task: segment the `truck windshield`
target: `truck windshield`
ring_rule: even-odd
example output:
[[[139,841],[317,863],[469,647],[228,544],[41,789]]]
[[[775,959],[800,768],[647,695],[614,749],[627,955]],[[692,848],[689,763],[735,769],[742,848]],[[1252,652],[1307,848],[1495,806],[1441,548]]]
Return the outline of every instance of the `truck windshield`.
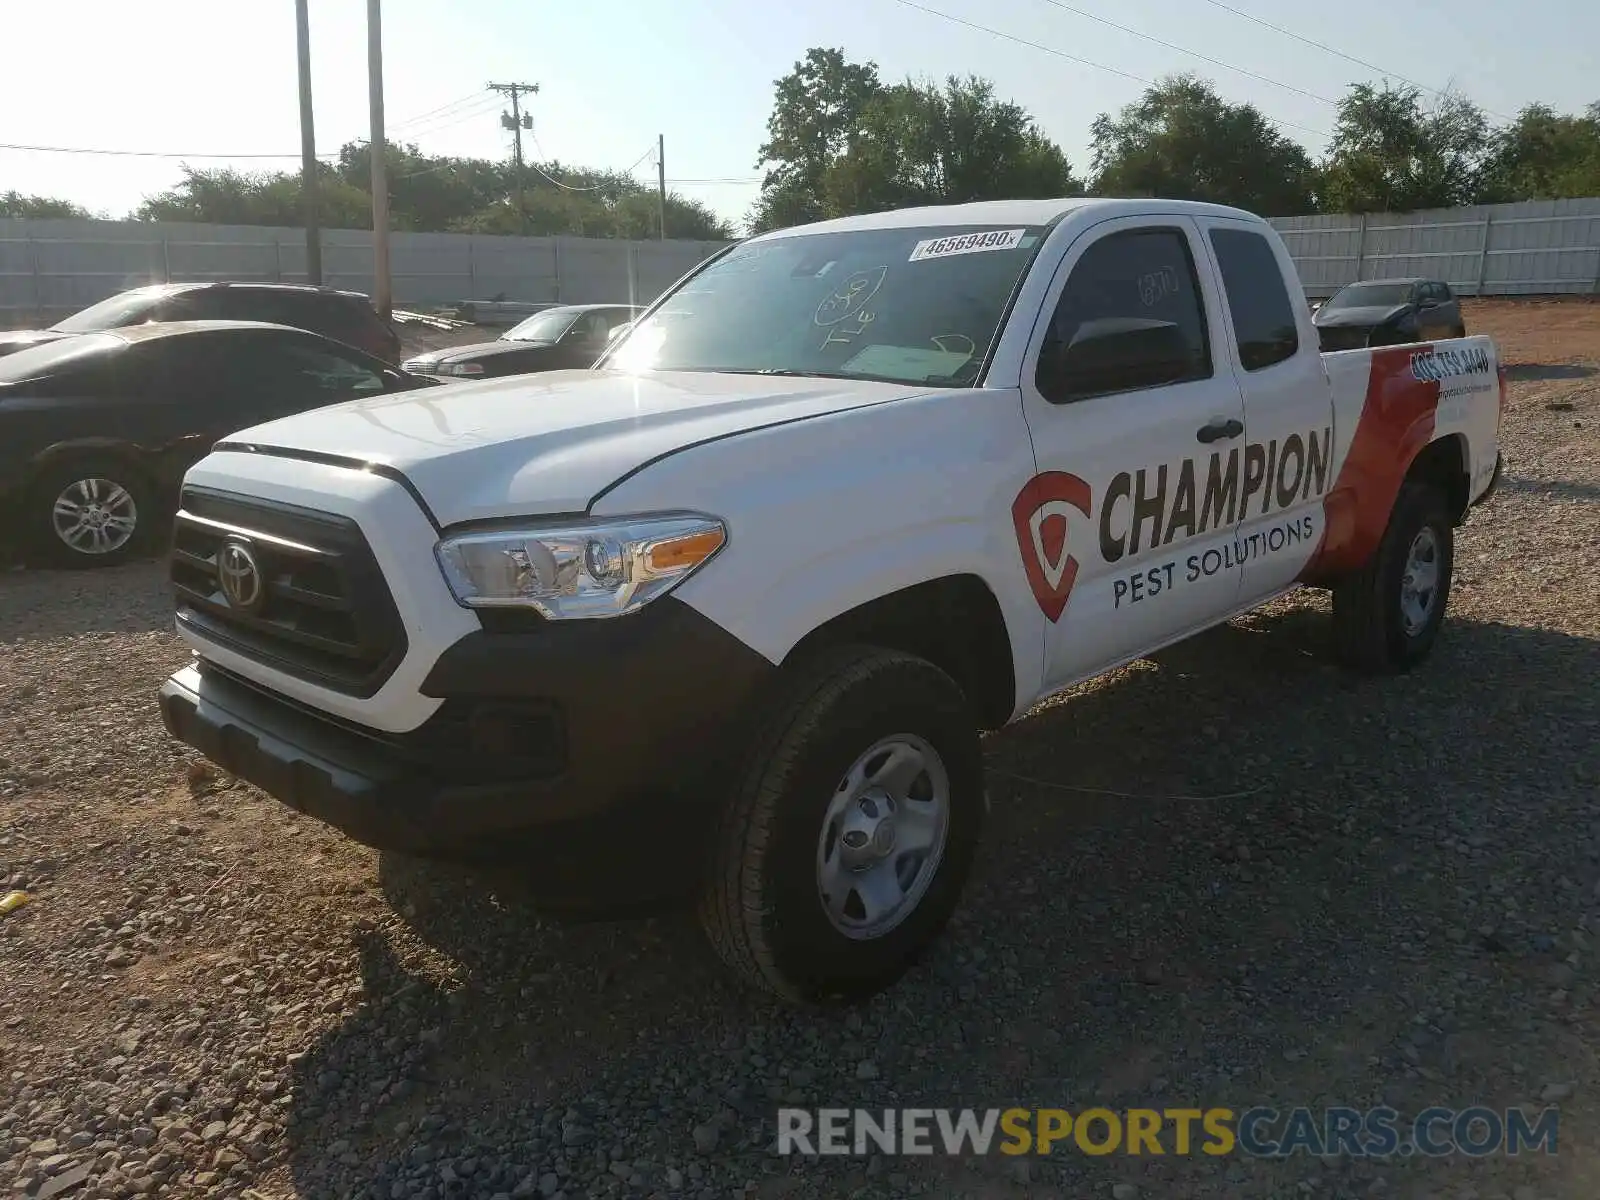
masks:
[[[871,229],[792,235],[739,246],[689,280],[645,320],[631,327],[596,365],[601,368],[749,373],[871,379],[919,385],[965,386],[976,376],[1013,294],[1046,230],[1041,226],[1000,228],[966,226]]]
[[[1328,309],[1363,307],[1391,307],[1409,302],[1413,285],[1409,283],[1374,283],[1351,284],[1331,297],[1324,307]]]

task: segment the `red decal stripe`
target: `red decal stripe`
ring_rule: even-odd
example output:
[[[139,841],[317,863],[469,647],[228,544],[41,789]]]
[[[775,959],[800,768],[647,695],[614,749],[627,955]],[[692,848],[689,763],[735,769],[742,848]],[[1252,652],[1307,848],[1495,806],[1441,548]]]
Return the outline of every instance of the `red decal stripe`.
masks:
[[[1325,527],[1321,544],[1298,579],[1305,583],[1354,570],[1369,558],[1380,542],[1404,477],[1416,454],[1432,440],[1441,383],[1417,379],[1410,370],[1413,356],[1432,352],[1432,344],[1373,350],[1367,392],[1350,447],[1324,500]]]

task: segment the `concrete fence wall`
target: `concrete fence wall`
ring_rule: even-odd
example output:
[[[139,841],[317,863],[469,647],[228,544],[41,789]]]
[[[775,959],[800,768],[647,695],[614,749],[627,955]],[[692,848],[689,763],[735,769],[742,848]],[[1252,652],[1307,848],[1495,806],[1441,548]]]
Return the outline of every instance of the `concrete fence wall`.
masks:
[[[1391,214],[1297,216],[1272,218],[1296,262],[1308,297],[1321,298],[1357,279],[1410,275],[1441,277],[1465,295],[1600,293],[1600,197]],[[305,281],[305,236],[299,229],[173,223],[0,219],[0,328],[47,323],[124,289],[150,282],[221,279]],[[390,239],[394,303],[409,306],[495,298],[529,302],[646,302],[725,243],[398,233]],[[323,233],[323,282],[368,293],[373,288],[371,234],[362,231],[330,230]]]
[[[125,289],[152,282],[222,280],[304,282],[306,278],[305,231],[291,228],[99,221],[0,219],[0,328],[47,323]],[[404,307],[469,300],[489,300],[635,303],[648,301],[725,243],[685,241],[630,241],[568,237],[525,238],[459,234],[399,233],[391,234],[391,273],[394,304]],[[371,294],[374,285],[370,232],[329,229],[322,234],[323,283]]]
[[[1271,219],[1296,262],[1308,297],[1323,299],[1346,284],[1363,279],[1418,275],[1441,279],[1463,295],[1595,294],[1600,291],[1600,197],[1557,201],[1538,201],[1392,214],[1298,216]]]

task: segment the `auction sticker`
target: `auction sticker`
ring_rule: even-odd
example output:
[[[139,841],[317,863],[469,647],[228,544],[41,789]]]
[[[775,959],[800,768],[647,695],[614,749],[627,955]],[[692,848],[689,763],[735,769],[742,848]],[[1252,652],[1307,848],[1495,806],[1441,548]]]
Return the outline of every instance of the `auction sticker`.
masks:
[[[1010,250],[1020,245],[1025,229],[1013,229],[951,236],[924,240],[917,243],[907,261],[913,262],[956,255],[990,251]]]

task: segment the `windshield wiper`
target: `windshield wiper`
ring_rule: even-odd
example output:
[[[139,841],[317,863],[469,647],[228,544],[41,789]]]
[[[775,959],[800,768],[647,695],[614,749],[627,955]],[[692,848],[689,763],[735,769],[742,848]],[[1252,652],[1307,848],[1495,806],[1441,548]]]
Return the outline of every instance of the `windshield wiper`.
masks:
[[[915,386],[914,382],[901,378],[861,372],[836,372],[787,368],[708,368],[717,373],[726,373],[778,377],[810,378],[881,382],[910,386]]]

